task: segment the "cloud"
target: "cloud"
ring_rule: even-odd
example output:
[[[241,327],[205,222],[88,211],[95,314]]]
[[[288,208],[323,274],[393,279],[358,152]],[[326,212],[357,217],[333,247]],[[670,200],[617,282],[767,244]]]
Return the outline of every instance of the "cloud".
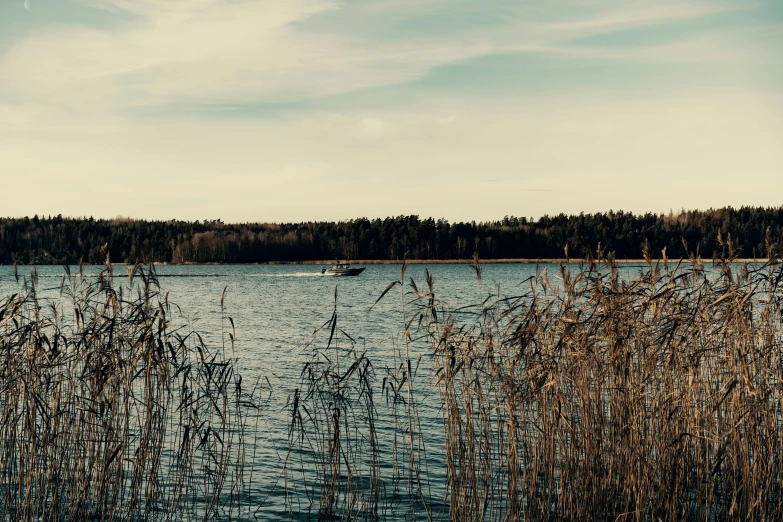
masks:
[[[710,4],[698,2],[662,2],[653,4],[636,2],[632,1],[580,19],[556,22],[549,25],[549,29],[567,32],[575,31],[579,33],[586,31],[618,30],[651,25],[661,22],[675,20],[686,20],[705,16],[725,11],[736,10],[738,6],[716,3]]]
[[[30,9],[29,0],[24,0],[24,6],[25,10],[30,11]]]
[[[698,17],[719,9],[703,3],[662,2],[653,8],[638,2],[614,4],[608,9],[593,8],[579,16],[559,14],[568,9],[551,8],[528,19],[517,18],[434,35],[419,30],[405,39],[374,37],[358,29],[399,17],[402,25],[416,22],[412,4],[383,0],[373,4],[372,9],[322,0],[289,0],[283,3],[227,0],[179,0],[168,2],[145,0],[84,0],[90,6],[132,16],[111,29],[72,27],[54,29],[19,42],[0,58],[0,83],[17,98],[69,106],[79,111],[132,110],[142,107],[192,106],[222,104],[283,103],[412,82],[438,67],[489,55],[507,53],[551,54],[596,59],[645,59],[653,53],[655,60],[687,61],[687,52],[670,53],[667,48],[647,52],[564,47],[562,41],[602,31],[668,20]],[[348,18],[350,30],[310,22],[326,15]],[[427,13],[446,13],[453,8],[449,2],[432,0],[425,4]],[[713,49],[712,56],[720,56],[724,49]],[[695,59],[702,59],[705,47],[701,47]]]

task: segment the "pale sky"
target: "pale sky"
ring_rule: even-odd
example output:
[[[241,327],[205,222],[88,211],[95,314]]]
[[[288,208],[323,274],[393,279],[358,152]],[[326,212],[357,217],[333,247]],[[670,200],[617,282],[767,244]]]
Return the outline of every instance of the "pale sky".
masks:
[[[639,212],[749,205],[783,205],[783,0],[562,0],[528,1],[482,0],[0,0],[0,216],[49,215],[269,222],[344,219],[409,214],[459,221],[614,210]]]

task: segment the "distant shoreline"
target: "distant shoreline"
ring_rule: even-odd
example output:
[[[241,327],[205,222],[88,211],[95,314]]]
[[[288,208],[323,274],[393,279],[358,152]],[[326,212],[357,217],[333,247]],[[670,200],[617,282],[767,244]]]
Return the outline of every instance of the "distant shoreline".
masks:
[[[588,260],[584,258],[511,258],[507,259],[479,259],[479,264],[587,264]],[[405,264],[473,264],[473,259],[434,260],[407,259]],[[314,260],[312,261],[287,261],[259,263],[260,264],[323,265],[333,265],[335,260]],[[402,264],[403,260],[379,260],[348,260],[350,264],[363,265],[385,265]],[[647,264],[646,259],[614,259],[615,264]],[[739,258],[732,262],[737,263],[763,263],[769,261],[765,258]],[[702,263],[720,263],[719,259],[702,259]],[[667,258],[668,263],[678,263],[680,258]],[[664,262],[664,259],[651,259],[653,263]],[[609,263],[604,258],[599,263]],[[683,262],[689,261],[683,258]]]
[[[667,215],[616,213],[544,216],[537,220],[509,217],[499,221],[450,223],[444,219],[422,219],[415,215],[372,219],[361,218],[336,222],[268,223],[225,224],[217,219],[200,222],[53,218],[0,218],[0,264],[78,264],[80,258],[91,264],[102,264],[108,253],[113,261],[159,260],[169,264],[201,263],[212,264],[303,264],[330,265],[338,258],[373,264],[399,264],[406,254],[412,263],[442,264],[470,264],[475,251],[483,263],[585,263],[587,258],[611,254],[621,266],[641,262],[645,254],[677,260],[695,255],[706,261],[732,254],[750,260],[783,253],[783,208],[742,207],[683,212]]]
[[[202,263],[190,262],[179,263],[161,262],[156,261],[148,264],[171,266],[206,265],[231,265],[235,266],[268,265],[334,265],[336,260],[299,260],[295,261],[272,261],[252,263],[228,263],[206,262]],[[480,265],[497,264],[587,264],[588,260],[583,258],[502,258],[500,259],[479,259]],[[409,259],[404,262],[409,265],[429,264],[430,265],[473,264],[473,259],[451,259],[443,260]],[[404,260],[359,259],[361,260],[339,260],[355,265],[401,265]],[[615,259],[613,263],[621,265],[648,264],[645,259]],[[768,263],[768,258],[737,258],[731,263]],[[44,264],[34,263],[36,264],[20,264],[16,266],[62,266],[64,265],[52,263]],[[720,263],[721,259],[701,259],[701,263]],[[119,262],[113,262],[111,266],[134,266],[130,263]],[[666,263],[680,263],[680,258],[667,258]],[[592,261],[601,264],[606,264],[610,261],[604,259]],[[651,259],[651,263],[663,263],[665,259]],[[689,259],[683,259],[682,263],[686,263]],[[79,266],[74,264],[68,266]]]

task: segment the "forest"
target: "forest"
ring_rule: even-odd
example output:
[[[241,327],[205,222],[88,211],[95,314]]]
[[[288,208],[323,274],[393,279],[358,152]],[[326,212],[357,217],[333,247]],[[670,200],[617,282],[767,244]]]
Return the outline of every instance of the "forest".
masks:
[[[451,223],[444,219],[422,218],[414,215],[372,219],[361,218],[335,222],[265,223],[225,223],[221,220],[189,221],[152,221],[123,218],[108,219],[53,217],[0,218],[0,264],[52,264],[103,263],[107,250],[113,263],[269,263],[341,259],[386,260],[391,261],[404,259],[437,260],[469,259],[476,253],[482,260],[512,259],[586,258],[601,255],[621,260],[642,258],[645,247],[655,257],[677,258],[698,255],[706,259],[727,256],[754,258],[780,254],[780,241],[783,236],[783,208],[728,207],[716,209],[672,212],[666,214],[636,214],[620,211],[589,214],[544,216],[539,218],[505,217],[500,221]]]

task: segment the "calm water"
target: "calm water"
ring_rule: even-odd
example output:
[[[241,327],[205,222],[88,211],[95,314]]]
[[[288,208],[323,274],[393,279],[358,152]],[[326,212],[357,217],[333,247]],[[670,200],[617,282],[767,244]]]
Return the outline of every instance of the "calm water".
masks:
[[[284,265],[190,265],[156,267],[163,293],[167,292],[169,301],[179,306],[181,313],[175,309],[174,323],[199,332],[208,345],[219,346],[224,338],[220,300],[225,288],[225,313],[233,319],[236,329],[235,353],[244,379],[267,378],[273,390],[266,407],[254,451],[257,464],[253,479],[261,507],[258,514],[262,519],[288,519],[289,515],[278,479],[286,449],[289,422],[287,404],[294,389],[300,386],[300,371],[311,355],[304,347],[314,331],[330,319],[334,305],[334,293],[337,288],[338,326],[354,339],[357,351],[366,353],[373,363],[376,374],[375,394],[380,397],[381,380],[388,368],[396,367],[395,348],[402,347],[403,300],[398,285],[374,309],[369,310],[388,284],[400,277],[400,265],[370,265],[359,277],[337,278],[320,276],[320,266]],[[545,269],[554,283],[558,272],[557,265],[511,264],[485,264],[480,282],[469,265],[412,265],[407,268],[405,290],[409,290],[408,281],[412,277],[420,288],[425,287],[425,269],[433,273],[436,294],[453,308],[479,303],[490,294],[517,295],[528,290],[530,277]],[[439,442],[443,435],[437,394],[429,383],[426,346],[414,345],[413,359],[422,354],[422,367],[416,384],[422,391],[421,417],[423,434],[432,442],[427,449],[431,484],[429,492],[432,505],[441,506],[444,492],[437,487],[446,470],[439,469]],[[54,297],[58,295],[64,268],[55,266],[38,267],[40,293]],[[12,267],[0,266],[0,300],[20,290]],[[391,437],[392,424],[380,406],[378,425],[381,437]],[[407,501],[403,501],[398,512],[387,512],[388,518],[405,518]],[[85,274],[96,275],[102,267],[85,267]],[[20,277],[31,272],[34,267],[19,267]],[[629,275],[639,271],[639,267],[623,267]],[[299,507],[304,514],[308,508],[306,500]],[[381,445],[388,450],[389,440],[381,439]],[[126,268],[118,266],[114,272],[123,274]],[[119,284],[127,285],[127,280],[119,279]],[[349,344],[342,338],[341,346]]]

